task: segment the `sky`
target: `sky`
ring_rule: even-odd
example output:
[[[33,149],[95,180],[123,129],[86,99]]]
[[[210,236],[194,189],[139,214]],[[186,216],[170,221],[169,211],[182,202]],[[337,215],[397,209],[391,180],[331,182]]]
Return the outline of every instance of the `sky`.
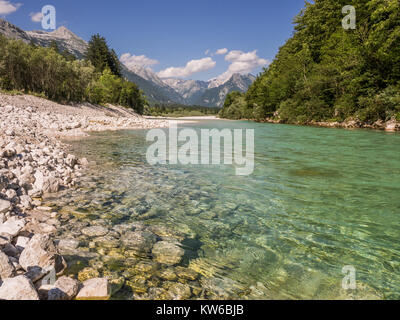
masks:
[[[85,40],[89,40],[92,35],[98,33],[105,37],[108,43],[127,66],[140,65],[151,69],[163,78],[175,78],[205,80],[216,78],[223,80],[235,72],[257,74],[272,61],[279,49],[293,33],[293,19],[304,6],[304,0],[147,0],[116,0],[112,1],[98,0],[0,0],[0,16],[25,30],[42,30],[40,11],[44,5],[53,5],[56,10],[56,25],[66,27]]]

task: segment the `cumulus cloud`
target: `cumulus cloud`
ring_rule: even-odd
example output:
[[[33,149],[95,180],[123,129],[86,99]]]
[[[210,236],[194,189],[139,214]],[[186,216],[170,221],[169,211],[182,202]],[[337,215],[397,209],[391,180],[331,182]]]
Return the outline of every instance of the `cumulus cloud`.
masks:
[[[233,74],[237,73],[242,74],[246,74],[251,73],[254,69],[267,66],[270,62],[268,60],[261,58],[257,55],[257,50],[250,52],[245,53],[245,52],[237,50],[232,50],[225,56],[225,60],[231,63],[227,71],[216,78],[220,81],[226,81],[230,79]]]
[[[209,57],[197,60],[192,60],[187,63],[185,67],[171,67],[161,71],[157,74],[161,78],[184,78],[188,77],[193,74],[211,69],[215,67],[216,63],[212,58]]]
[[[151,67],[159,63],[157,60],[149,58],[144,55],[136,56],[129,53],[126,53],[122,55],[120,59],[122,63],[123,63],[129,68],[130,68],[134,66],[141,66],[147,68]]]
[[[0,15],[4,16],[12,13],[16,11],[20,8],[22,4],[18,3],[13,3],[9,1],[4,0],[0,0]]]
[[[227,48],[224,48],[220,49],[216,51],[216,55],[224,55],[228,53],[228,49]]]
[[[36,23],[41,22],[43,18],[43,14],[40,12],[36,12],[38,13],[31,12],[29,16],[31,17],[31,21],[36,22]]]

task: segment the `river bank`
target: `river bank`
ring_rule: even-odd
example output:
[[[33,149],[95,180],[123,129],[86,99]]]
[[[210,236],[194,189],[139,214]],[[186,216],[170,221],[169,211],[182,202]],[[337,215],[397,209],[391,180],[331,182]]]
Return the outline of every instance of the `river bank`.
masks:
[[[53,238],[61,224],[59,220],[60,214],[43,205],[43,196],[73,187],[83,175],[90,162],[85,158],[78,158],[67,152],[67,146],[58,139],[62,138],[83,137],[88,136],[88,132],[127,129],[143,129],[168,127],[168,121],[146,119],[125,108],[110,105],[106,107],[88,104],[70,105],[62,105],[43,99],[27,95],[12,95],[0,94],[0,300],[32,300],[107,299],[110,295],[110,286],[107,279],[93,278],[81,283],[76,279],[62,276],[67,266],[58,249],[60,242],[56,243]],[[41,281],[48,277],[50,281],[49,286]],[[56,275],[60,276],[56,282]]]
[[[312,126],[332,128],[357,129],[367,129],[380,130],[389,132],[393,132],[400,131],[400,123],[394,119],[385,122],[381,120],[379,120],[372,124],[367,124],[355,119],[351,119],[346,121],[341,122],[335,121],[330,122],[328,121],[312,121],[306,124],[307,125]],[[278,119],[271,118],[267,118],[264,122],[268,123],[281,124],[286,123]]]

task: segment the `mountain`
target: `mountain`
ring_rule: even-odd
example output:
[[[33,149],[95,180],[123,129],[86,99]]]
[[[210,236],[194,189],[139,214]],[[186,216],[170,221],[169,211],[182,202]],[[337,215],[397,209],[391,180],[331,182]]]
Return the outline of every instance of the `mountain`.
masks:
[[[191,80],[165,79],[164,81],[185,99],[185,103],[189,105],[196,105],[210,107],[222,107],[228,93],[235,91],[245,92],[254,81],[255,77],[250,74],[246,75],[234,74],[229,80],[225,82],[215,79],[213,79],[207,82],[201,81]]]
[[[147,87],[147,95],[151,94],[151,99],[148,95],[148,97],[152,102],[165,103],[178,103],[185,104],[185,99],[177,92],[161,79],[151,70],[137,65],[133,65],[125,68],[124,76],[130,79],[135,77],[128,73],[132,73],[140,77],[146,81],[146,87],[141,79],[142,87],[137,83],[142,90],[146,91],[142,88]],[[154,98],[157,96],[159,98]]]
[[[197,105],[209,107],[222,107],[227,94],[232,91],[238,91],[245,92],[249,86],[256,78],[251,75],[245,75],[235,74],[229,80],[224,83],[217,79],[213,79],[207,82],[203,81],[171,79],[160,79],[152,70],[139,66],[128,66],[122,65],[122,73],[125,78],[135,83],[144,93],[148,101],[152,104],[160,103],[163,104],[176,103],[190,105]],[[73,54],[79,59],[83,58],[88,45],[86,41],[81,38],[65,27],[61,27],[56,30],[51,32],[39,31],[25,31],[3,19],[0,19],[0,32],[9,38],[21,40],[27,43],[32,42],[40,46],[49,47],[54,40],[56,42],[60,50],[66,50]]]
[[[128,80],[138,85],[138,86],[144,93],[148,101],[152,104],[160,103],[161,104],[180,103],[184,103],[181,97],[173,89],[169,87],[164,84],[164,86],[160,86],[155,83],[144,78],[131,71],[124,65],[122,65],[122,75]]]
[[[31,39],[26,33],[26,32],[12,24],[5,20],[0,18],[0,33],[4,35],[6,37],[12,39],[18,40],[22,40],[27,43],[31,41]]]
[[[234,74],[228,81],[218,86],[215,86],[215,82],[211,81],[207,83],[207,89],[200,95],[195,99],[191,100],[191,104],[209,107],[222,107],[224,103],[226,97],[229,93],[233,91],[246,92],[249,87],[254,81],[256,79],[253,75],[249,74],[248,75]]]
[[[208,83],[203,81],[190,80],[170,79],[166,79],[163,81],[176,91],[184,100],[185,104],[192,105],[204,94],[208,87]]]
[[[26,31],[26,33],[32,40],[36,44],[40,46],[46,47],[50,46],[53,41],[55,41],[61,51],[66,50],[73,54],[79,59],[83,58],[88,46],[87,42],[66,28],[65,27],[61,27],[56,30],[51,32],[39,31]]]

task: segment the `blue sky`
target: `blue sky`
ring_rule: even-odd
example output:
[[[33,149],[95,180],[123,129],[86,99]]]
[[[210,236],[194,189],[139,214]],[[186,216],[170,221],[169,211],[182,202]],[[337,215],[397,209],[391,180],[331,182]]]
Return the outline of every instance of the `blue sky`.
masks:
[[[234,71],[243,72],[251,71],[254,75],[262,70],[262,66],[272,60],[280,47],[289,38],[293,31],[293,19],[304,5],[304,0],[203,0],[199,1],[189,0],[148,0],[144,1],[128,0],[103,1],[87,0],[34,0],[0,0],[0,15],[25,30],[41,29],[41,23],[32,21],[30,14],[40,12],[44,5],[54,5],[57,11],[57,26],[65,26],[87,41],[93,33],[99,33],[107,39],[110,46],[115,49],[119,56],[124,54],[124,61],[128,64],[143,64],[164,77],[175,77],[205,80],[216,77],[225,77]],[[217,50],[226,48],[219,55],[215,54]],[[10,12],[13,5],[18,10]]]

